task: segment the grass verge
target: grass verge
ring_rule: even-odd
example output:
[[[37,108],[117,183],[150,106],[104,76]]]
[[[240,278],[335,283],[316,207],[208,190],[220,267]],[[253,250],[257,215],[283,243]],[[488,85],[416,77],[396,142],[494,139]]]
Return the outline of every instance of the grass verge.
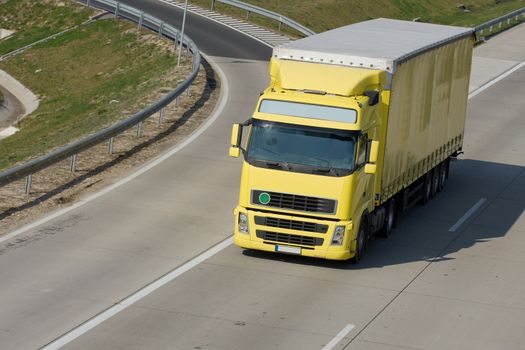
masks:
[[[422,1],[418,0],[377,0],[373,1],[351,0],[318,0],[314,1],[294,0],[281,1],[277,0],[244,0],[244,1],[282,14],[318,32],[324,31],[364,20],[382,17],[398,19],[411,20],[418,17],[424,22],[471,27],[525,6],[523,0],[471,0],[464,2],[449,0]],[[246,19],[246,12],[217,2],[216,7],[218,11],[240,18]],[[278,29],[278,23],[258,16],[251,16],[249,20],[274,30]],[[211,0],[190,0],[190,2],[205,8],[210,8]],[[466,11],[457,7],[461,4],[465,5]]]
[[[2,55],[52,35],[61,31],[79,24],[87,20],[94,13],[94,9],[89,9],[73,1],[65,0],[61,1],[53,0],[43,0],[39,1],[29,0],[6,0],[0,5],[0,28],[16,31],[13,35],[6,39],[0,41],[0,55]]]
[[[136,112],[146,104],[138,101],[143,101],[145,96],[161,92],[165,93],[175,86],[186,76],[187,72],[178,74],[166,74],[174,68],[175,58],[170,45],[162,47],[156,36],[147,32],[137,33],[134,26],[123,21],[100,20],[67,33],[51,41],[39,45],[19,55],[0,63],[0,68],[8,72],[22,82],[40,98],[40,106],[35,112],[21,121],[17,126],[21,129],[17,134],[0,141],[0,169],[8,168],[21,161],[44,154],[57,147],[96,131]]]

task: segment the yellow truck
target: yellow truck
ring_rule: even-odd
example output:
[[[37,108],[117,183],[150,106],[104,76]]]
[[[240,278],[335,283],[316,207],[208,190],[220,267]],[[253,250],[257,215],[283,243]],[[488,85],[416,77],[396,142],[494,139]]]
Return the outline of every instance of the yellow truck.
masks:
[[[241,124],[233,124],[229,154],[233,157],[243,156],[239,203],[234,212],[234,243],[243,248],[339,260],[360,260],[370,238],[374,235],[388,237],[395,225],[397,213],[416,203],[425,203],[442,190],[449,173],[449,160],[461,152],[463,140],[474,37],[473,29],[387,19],[376,19],[339,28],[279,46],[274,48],[270,64],[271,84],[261,95],[252,118]]]

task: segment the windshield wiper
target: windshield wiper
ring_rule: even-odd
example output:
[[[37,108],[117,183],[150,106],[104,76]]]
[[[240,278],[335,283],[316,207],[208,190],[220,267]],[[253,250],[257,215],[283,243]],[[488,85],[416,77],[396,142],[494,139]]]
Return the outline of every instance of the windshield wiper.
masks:
[[[265,164],[269,167],[277,168],[282,169],[291,170],[291,166],[286,162],[280,162],[274,161],[276,162],[270,161],[266,161]]]
[[[316,167],[318,168],[314,168],[313,171],[321,173],[325,173],[333,175],[340,176],[335,168],[325,167]]]

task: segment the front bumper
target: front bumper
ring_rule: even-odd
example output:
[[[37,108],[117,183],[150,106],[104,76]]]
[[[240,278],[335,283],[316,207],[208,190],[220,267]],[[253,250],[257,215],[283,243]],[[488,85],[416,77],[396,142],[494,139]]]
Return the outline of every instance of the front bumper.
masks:
[[[277,252],[278,246],[301,248],[296,255],[313,257],[334,260],[347,260],[355,256],[355,241],[354,228],[351,221],[336,221],[299,217],[274,213],[262,212],[237,207],[234,212],[234,243],[238,246],[247,249],[252,249],[273,252]],[[332,237],[336,226],[346,226],[345,235],[342,245],[331,245]],[[237,223],[239,211],[248,215],[249,229],[249,234],[239,232]],[[311,232],[313,226],[326,228],[326,232]],[[261,218],[267,219],[273,223],[270,224]],[[305,231],[305,227],[309,227],[310,231]]]

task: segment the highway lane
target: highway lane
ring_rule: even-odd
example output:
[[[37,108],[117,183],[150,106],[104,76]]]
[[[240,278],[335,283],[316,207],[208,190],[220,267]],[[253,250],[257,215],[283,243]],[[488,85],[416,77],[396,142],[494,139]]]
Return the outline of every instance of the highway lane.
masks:
[[[2,310],[0,317],[0,344],[7,349],[36,348],[58,336],[227,236],[231,229],[231,209],[236,201],[239,162],[225,158],[231,121],[245,119],[251,112],[259,91],[266,83],[266,66],[264,62],[229,57],[224,53],[212,58],[227,74],[232,95],[227,108],[213,126],[196,141],[167,161],[116,190],[51,222],[36,228],[2,245],[0,252],[0,265],[8,267],[0,271]],[[490,202],[499,192],[486,184],[510,183],[520,171],[520,166],[490,165],[474,161],[458,162],[448,190],[429,206],[417,208],[403,218],[397,235],[388,241],[375,241],[362,266],[262,254],[247,255],[235,247],[230,247],[70,344],[69,348],[220,348],[224,349],[267,348],[319,348],[350,323],[355,325],[350,337],[365,329],[352,346],[370,347],[381,342],[374,337],[385,336],[383,328],[368,334],[391,308],[381,311],[387,305],[396,306],[404,287],[428,265],[427,259],[439,254],[458,235],[447,231],[481,196],[486,196]],[[397,332],[417,337],[417,325],[426,325],[428,314],[412,321]],[[451,254],[477,245],[469,239]],[[478,126],[483,133],[480,140],[490,134],[481,121]],[[404,316],[403,307],[385,320]],[[517,239],[506,244],[519,247],[519,235],[511,235]],[[477,184],[478,173],[489,179]],[[510,236],[509,230],[502,229],[498,236]],[[519,214],[503,220],[507,226]],[[423,342],[428,341],[424,334],[420,334]]]
[[[188,12],[186,33],[196,42],[200,50],[206,54],[211,56],[232,57],[241,59],[262,60],[269,60],[271,53],[271,49],[267,46],[250,38],[244,34],[240,33],[222,25],[218,25],[198,15]],[[158,18],[174,25],[178,28],[181,28],[183,11],[176,6],[153,0],[123,0],[121,2],[142,10]]]
[[[350,330],[333,349],[525,349],[525,304],[522,297],[525,293],[525,258],[522,253],[525,246],[525,144],[522,134],[524,127],[525,67],[471,99],[469,106],[465,148],[467,154],[452,166],[452,176],[445,191],[426,206],[416,207],[402,217],[393,238],[374,241],[363,263],[357,265],[246,251],[230,246],[66,346],[71,349],[121,348],[128,349],[322,349],[343,329]],[[521,26],[476,49],[476,58],[498,60],[493,68],[493,74],[509,61],[525,61],[525,26]],[[455,231],[450,230],[479,199],[487,199],[481,208]],[[481,82],[486,76],[486,67],[473,66],[474,82]]]
[[[222,92],[229,88],[230,94],[220,117],[195,141],[151,170],[134,178],[120,187],[50,221],[32,228],[7,241],[0,243],[0,299],[2,303],[0,315],[0,349],[32,349],[42,346],[160,276],[230,235],[232,210],[237,196],[239,174],[237,162],[227,157],[231,122],[245,120],[252,112],[259,93],[267,84],[267,65],[264,61],[271,53],[269,48],[257,42],[244,43],[233,52],[228,45],[221,46],[216,43],[243,41],[239,34],[213,22],[201,23],[191,17],[187,24],[190,34],[194,25],[207,35],[196,43],[207,54],[216,54],[209,59],[228,77],[222,84]],[[178,12],[171,7],[160,11],[167,17],[176,17]]]

